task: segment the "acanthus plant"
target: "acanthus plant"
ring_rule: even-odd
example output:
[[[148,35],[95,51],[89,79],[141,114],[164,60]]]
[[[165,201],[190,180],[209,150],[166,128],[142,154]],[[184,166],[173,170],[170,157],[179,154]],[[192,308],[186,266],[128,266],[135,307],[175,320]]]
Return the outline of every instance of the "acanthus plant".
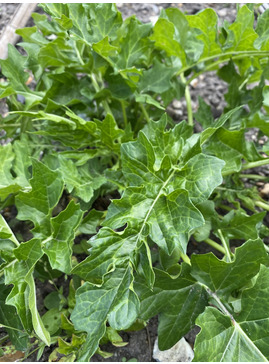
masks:
[[[195,361],[269,361],[269,310],[268,229],[263,222],[269,205],[260,196],[252,181],[268,181],[267,177],[251,173],[252,168],[268,164],[268,142],[262,146],[246,140],[245,133],[250,128],[259,128],[259,136],[269,135],[268,109],[269,9],[259,16],[253,29],[255,5],[239,6],[236,22],[219,27],[216,13],[209,8],[195,15],[185,15],[177,8],[163,10],[156,24],[142,24],[133,16],[123,21],[115,5],[109,4],[44,4],[40,6],[51,16],[32,14],[36,26],[18,30],[26,56],[10,46],[8,59],[0,61],[5,82],[1,83],[1,98],[5,97],[9,107],[9,115],[1,119],[1,126],[5,131],[1,148],[1,207],[0,254],[1,264],[0,321],[18,350],[26,351],[33,346],[32,337],[36,338],[39,359],[45,346],[58,343],[50,358],[57,361],[58,354],[65,355],[67,361],[88,361],[95,352],[108,356],[98,347],[109,340],[117,346],[125,345],[117,331],[144,327],[148,320],[155,315],[159,316],[158,338],[161,351],[170,348],[196,324],[202,328],[195,341]],[[201,98],[198,111],[193,115],[189,85],[192,80],[208,70],[215,70],[218,76],[229,84],[224,113],[215,121],[208,105]],[[186,97],[189,120],[177,124],[164,112],[172,99]],[[47,311],[41,318],[37,308],[36,283],[51,281],[57,290],[47,295],[43,303]],[[214,248],[211,253],[187,255],[187,248],[195,242]],[[56,279],[62,276],[69,282],[69,294],[65,296]],[[103,196],[115,197],[107,209],[100,209],[98,203]],[[194,131],[194,118],[203,127],[200,133]],[[14,205],[17,212],[16,217],[7,215]],[[31,87],[26,85],[29,76],[34,79]],[[24,221],[24,231],[16,231],[21,225]],[[17,95],[23,96],[24,102],[18,102]]]

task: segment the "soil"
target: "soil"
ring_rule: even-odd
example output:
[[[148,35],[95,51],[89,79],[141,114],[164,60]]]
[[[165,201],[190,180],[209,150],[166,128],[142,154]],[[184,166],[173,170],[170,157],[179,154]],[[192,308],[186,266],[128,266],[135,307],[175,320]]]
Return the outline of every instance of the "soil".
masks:
[[[100,355],[94,355],[91,361],[102,361],[119,362],[129,360],[133,358],[140,362],[144,362],[155,361],[152,357],[152,351],[157,334],[158,319],[155,317],[149,321],[148,327],[136,332],[124,332],[120,333],[124,341],[128,342],[127,346],[119,348],[115,348],[112,344],[102,345],[102,350],[113,353],[113,356],[107,359],[103,359]],[[222,23],[224,19],[230,22],[234,21],[236,14],[236,4],[204,3],[192,3],[176,4],[172,3],[144,4],[118,3],[117,5],[122,14],[124,19],[135,14],[141,22],[155,22],[161,11],[168,7],[177,7],[184,12],[190,14],[194,14],[203,9],[211,7],[216,11]],[[191,94],[193,110],[196,111],[198,107],[198,94],[211,106],[214,116],[217,117],[221,114],[225,106],[224,94],[227,92],[227,84],[215,76],[215,72],[208,72],[191,83]],[[173,118],[177,122],[187,118],[186,102],[176,100],[169,106],[167,111]],[[0,6],[0,36],[4,27],[8,22],[19,4],[2,4]],[[52,286],[48,282],[45,286],[37,279],[37,292],[38,306],[43,308],[43,300],[48,293],[52,291]],[[205,253],[213,250],[204,243],[198,244],[191,241],[188,248],[188,254],[196,253]],[[185,336],[185,337],[192,347],[200,328],[196,327]],[[55,347],[46,348],[40,360],[41,362],[48,361],[49,355]],[[7,111],[6,103],[0,99],[0,114],[5,115]],[[269,175],[269,169],[259,168],[254,172],[264,175]],[[26,361],[36,362],[36,352],[26,359]],[[65,289],[69,286],[67,281],[60,281],[55,284],[63,285]],[[257,131],[253,130],[250,133],[249,137],[253,139],[257,137]],[[103,210],[104,201],[100,201],[100,210]],[[27,26],[32,26],[32,21],[30,20]],[[267,214],[267,222],[269,226],[269,217]],[[218,256],[218,251],[213,252]],[[1,337],[1,328],[0,330],[0,339]],[[97,205],[95,208],[99,209]]]

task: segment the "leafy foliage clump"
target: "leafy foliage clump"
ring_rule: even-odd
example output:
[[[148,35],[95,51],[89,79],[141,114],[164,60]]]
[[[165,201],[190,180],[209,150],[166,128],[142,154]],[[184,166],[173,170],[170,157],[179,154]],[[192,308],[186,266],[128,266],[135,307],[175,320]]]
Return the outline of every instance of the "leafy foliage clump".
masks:
[[[269,9],[260,15],[253,28],[255,9],[250,4],[239,7],[236,22],[219,27],[217,14],[209,8],[195,15],[185,15],[176,8],[163,10],[156,24],[141,24],[134,15],[124,21],[114,4],[41,4],[47,15],[33,14],[35,26],[18,30],[26,56],[10,45],[8,59],[0,61],[1,69],[6,81],[0,84],[0,97],[5,98],[9,108],[8,116],[1,118],[2,135],[0,175],[0,198],[2,213],[0,223],[0,324],[7,332],[15,349],[28,352],[37,343],[38,361],[45,347],[57,344],[49,360],[87,361],[96,353],[109,357],[99,346],[110,341],[116,346],[126,345],[117,331],[131,329],[141,329],[156,314],[159,318],[158,336],[160,349],[165,350],[173,346],[196,324],[201,328],[194,346],[196,361],[269,361],[269,292],[268,229],[263,222],[269,208],[252,183],[256,180],[268,181],[267,177],[251,174],[251,169],[268,164],[268,143],[263,146],[247,139],[245,135],[250,128],[259,128],[259,136],[269,136],[269,67]],[[198,110],[193,115],[189,85],[191,81],[211,69],[228,84],[225,111],[216,121],[208,105],[200,98]],[[186,98],[189,120],[176,123],[164,112],[172,100]],[[42,308],[37,301],[36,287],[48,281],[53,289],[46,295]],[[189,254],[190,247],[205,244],[213,251],[205,254]],[[194,123],[199,123],[201,131],[195,133]]]

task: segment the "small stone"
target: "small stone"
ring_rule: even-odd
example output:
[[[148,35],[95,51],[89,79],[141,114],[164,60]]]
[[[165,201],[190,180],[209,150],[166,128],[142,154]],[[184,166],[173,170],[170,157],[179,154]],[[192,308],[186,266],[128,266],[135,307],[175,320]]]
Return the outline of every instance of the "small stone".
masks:
[[[227,15],[227,9],[221,9],[218,11],[218,15],[221,17],[226,17]]]
[[[261,195],[264,197],[269,196],[269,183],[266,183],[260,191]]]
[[[196,78],[194,79],[190,82],[190,85],[194,88],[196,88],[198,84],[198,79]]]
[[[185,339],[184,336],[178,343],[171,348],[167,350],[163,351],[160,351],[158,347],[158,339],[156,339],[154,346],[153,353],[153,357],[156,361],[161,362],[190,362],[192,361],[194,357],[194,353],[191,347]]]
[[[156,15],[152,16],[150,16],[149,19],[152,24],[155,25],[159,17]]]
[[[182,103],[178,100],[174,100],[172,103],[173,108],[178,109],[182,108]]]

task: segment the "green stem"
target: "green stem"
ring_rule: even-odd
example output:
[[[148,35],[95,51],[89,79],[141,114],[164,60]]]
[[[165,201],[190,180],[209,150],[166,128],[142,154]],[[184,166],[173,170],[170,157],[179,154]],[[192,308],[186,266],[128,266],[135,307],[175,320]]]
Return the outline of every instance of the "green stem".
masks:
[[[249,169],[254,168],[268,164],[269,166],[269,158],[265,158],[262,160],[256,161],[247,163],[243,165],[242,170],[242,171],[245,170]]]
[[[89,77],[91,78],[93,85],[94,88],[97,93],[101,91],[101,90],[100,86],[99,86],[94,74],[90,74]],[[103,106],[105,111],[113,116],[113,118],[114,118],[113,114],[109,106],[107,101],[104,100],[101,102]]]
[[[23,358],[19,361],[22,362],[30,356],[35,352],[40,349],[40,346],[39,346],[33,350],[29,353]]]
[[[139,104],[143,114],[144,114],[145,117],[147,122],[148,122],[149,124],[150,120],[149,116],[144,106],[142,105],[144,104],[139,103],[141,104]]]
[[[269,211],[269,204],[266,203],[261,201],[256,201],[254,202],[256,206],[260,207],[265,210],[268,211]]]
[[[180,256],[184,262],[190,265],[191,265],[190,259],[189,258],[186,254],[180,253]]]
[[[87,75],[91,78],[92,82],[94,88],[97,93],[101,91],[101,89],[96,79],[95,74],[91,73],[93,74],[89,74]],[[111,116],[115,119],[113,114],[109,106],[107,101],[104,100],[100,103],[102,103],[104,109],[107,113],[111,114]],[[75,44],[75,47],[76,53],[80,62],[84,67],[85,63],[82,58],[79,51]]]
[[[246,83],[247,85],[248,80],[249,82],[250,76],[250,74],[241,84],[238,89],[240,92]]]
[[[229,262],[232,262],[230,251],[230,248],[229,250],[228,244],[225,239],[223,235],[221,230],[219,229],[217,230],[221,241],[225,250],[225,255],[226,255]]]
[[[214,55],[204,58],[201,59],[197,62],[192,65],[184,67],[177,72],[177,75],[181,75],[180,74],[192,69],[192,68],[201,63],[209,61],[213,59],[224,57],[226,57],[226,60],[225,58],[213,63],[210,65],[211,67],[230,59],[231,58],[237,58],[237,59],[249,56],[253,56],[264,57],[269,56],[269,52],[267,51],[238,51],[236,52],[232,52],[222,53]],[[194,78],[197,77],[197,73]]]
[[[119,101],[121,102],[123,117],[125,127],[127,127],[128,121],[125,107],[124,102],[123,100]]]
[[[231,314],[224,305],[221,301],[219,297],[206,286],[205,287],[207,292],[217,303],[219,307],[218,307],[225,315],[229,316],[233,323],[234,321],[235,323],[235,320]]]
[[[269,246],[267,246],[264,242],[264,247],[267,253],[269,253]]]
[[[245,178],[257,180],[269,180],[269,177],[265,176],[262,176],[254,174],[240,174],[239,177],[241,178]]]
[[[233,208],[229,206],[222,204],[221,204],[218,206],[222,209],[229,211],[233,210]]]
[[[19,331],[17,332],[22,332],[24,334],[26,333],[22,330],[12,327],[5,325],[0,323],[0,328],[3,328],[1,327],[6,328],[12,330]]]
[[[9,335],[6,335],[0,338],[0,343],[4,343],[8,338],[9,340]]]
[[[219,244],[212,240],[208,238],[209,239],[205,239],[204,242],[211,246],[222,253],[223,254],[225,255],[226,253],[225,249]]]
[[[187,106],[188,118],[188,122],[190,126],[193,126],[193,116],[191,102],[191,97],[189,87],[183,74],[182,72],[180,75],[182,81],[185,85],[185,97]]]

